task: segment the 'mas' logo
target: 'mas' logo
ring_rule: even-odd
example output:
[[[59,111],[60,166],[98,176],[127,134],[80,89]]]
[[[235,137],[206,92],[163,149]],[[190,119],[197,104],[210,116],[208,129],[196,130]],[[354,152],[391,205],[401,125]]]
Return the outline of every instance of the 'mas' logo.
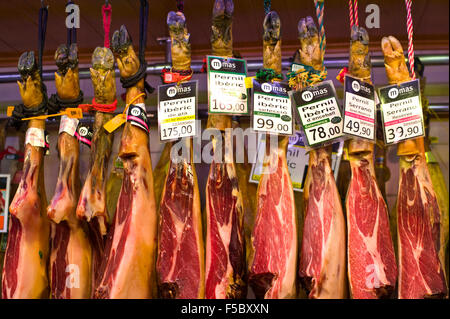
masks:
[[[314,96],[312,92],[308,91],[304,91],[302,94],[302,99],[307,102],[312,100]]]
[[[272,90],[272,86],[268,83],[263,83],[261,86],[262,91],[267,92],[265,93],[270,93]]]
[[[88,129],[85,127],[80,127],[79,132],[80,136],[84,136],[83,137],[87,135],[88,133]]]
[[[399,90],[398,89],[394,87],[395,88],[391,88],[388,92],[388,95],[390,99],[394,99],[398,97],[399,93]]]
[[[132,115],[137,117],[138,116],[142,113],[141,112],[139,108],[133,108],[131,111],[131,113]]]
[[[352,84],[352,88],[355,92],[359,92],[361,87],[360,88],[360,84],[356,81],[353,81]]]
[[[211,61],[211,67],[216,70],[217,70],[221,69],[222,65],[222,62],[218,59],[214,59],[212,60]]]
[[[177,93],[177,89],[176,91],[175,87],[169,87],[166,92],[167,96],[172,97],[174,97]]]

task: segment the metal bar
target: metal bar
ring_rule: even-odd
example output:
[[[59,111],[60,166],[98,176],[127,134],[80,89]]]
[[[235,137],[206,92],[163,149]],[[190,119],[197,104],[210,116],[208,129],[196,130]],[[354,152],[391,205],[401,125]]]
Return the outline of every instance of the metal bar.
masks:
[[[423,55],[419,57],[424,65],[449,65],[449,54],[443,54],[441,55]],[[331,58],[325,59],[324,64],[329,69],[339,69],[348,64],[348,57],[333,57]],[[172,66],[168,63],[159,63],[155,64],[151,64],[147,66],[147,75],[160,75],[163,68],[169,68]],[[11,83],[20,80],[20,75],[16,72],[6,72],[4,73],[0,73],[0,83]],[[248,60],[247,65],[248,71],[256,71],[262,68],[263,64],[261,59],[256,60]],[[372,67],[384,67],[384,58],[381,56],[375,56],[371,58]],[[90,78],[90,73],[89,68],[79,69],[79,79],[86,79]],[[200,73],[204,62],[198,62],[191,63],[191,67],[194,73]],[[47,70],[42,73],[43,80],[54,80],[54,70],[49,71]],[[284,70],[289,70],[292,62],[290,58],[287,58],[282,60],[282,66]],[[119,71],[117,68],[114,73],[119,77]]]
[[[438,117],[447,118],[449,117],[449,104],[440,104],[438,105],[429,105],[429,107],[432,111],[430,115],[432,119],[434,118],[433,114],[436,114]],[[148,110],[147,113],[150,123],[157,123],[157,110]],[[207,119],[208,115],[207,107],[198,110],[198,119]],[[84,114],[83,117],[82,122],[92,122],[95,116],[88,114]],[[49,118],[45,121],[50,124],[55,123],[59,123],[59,119],[55,118]],[[123,110],[123,106],[117,109],[116,114],[120,114]],[[248,120],[251,118],[248,116],[241,116],[240,118],[243,120]],[[0,114],[0,119],[4,119],[7,118],[6,114]]]

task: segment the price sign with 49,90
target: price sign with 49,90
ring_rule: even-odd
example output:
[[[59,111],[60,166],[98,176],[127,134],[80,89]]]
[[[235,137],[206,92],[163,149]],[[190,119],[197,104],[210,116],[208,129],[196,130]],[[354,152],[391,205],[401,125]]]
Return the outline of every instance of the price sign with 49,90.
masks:
[[[404,140],[416,138],[424,135],[424,125],[420,94],[420,89],[418,80],[414,80],[395,85],[388,86],[379,89],[379,93],[381,104],[381,110],[385,139],[386,144],[393,144]]]
[[[318,147],[343,136],[343,118],[341,110],[337,100],[334,86],[332,81],[325,81],[317,85],[300,90],[302,91],[289,92],[293,103],[296,106],[301,124],[301,128],[307,145],[313,147]]]
[[[239,59],[219,57],[211,56],[207,56],[208,66],[208,85],[209,113],[240,115],[248,115],[248,99],[247,90],[245,84],[245,80],[247,73],[246,63],[245,60]]]

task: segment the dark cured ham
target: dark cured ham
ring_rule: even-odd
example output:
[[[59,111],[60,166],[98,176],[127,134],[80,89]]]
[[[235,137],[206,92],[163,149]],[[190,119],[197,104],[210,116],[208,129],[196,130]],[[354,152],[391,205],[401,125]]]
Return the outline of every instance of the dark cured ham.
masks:
[[[337,299],[346,297],[346,230],[341,201],[331,167],[331,147],[314,149],[309,152],[309,163],[304,190],[305,212],[302,242],[300,257],[299,274],[302,285],[307,290],[309,298],[330,298]],[[308,17],[299,21],[299,35],[301,44],[300,59],[303,64],[311,66],[317,70],[323,70],[323,53],[320,49],[317,29],[312,18]]]
[[[148,133],[142,129],[127,122],[123,131],[119,155],[123,162],[124,170],[124,177],[112,226],[107,237],[104,257],[100,270],[100,278],[94,294],[94,298],[128,298],[143,299],[153,297],[156,289],[154,282],[155,276],[155,257],[157,237],[157,220],[153,186],[153,178]],[[126,78],[136,74],[139,68],[139,60],[133,49],[128,31],[123,26],[113,34],[112,49],[118,55],[117,62],[121,76]],[[140,79],[137,84],[127,89],[126,98],[127,104],[136,98],[134,104],[144,103],[144,97],[137,97],[144,92],[144,79]]]
[[[394,253],[394,249],[390,233],[389,218],[387,207],[377,183],[374,165],[374,144],[369,141],[355,138],[349,141],[348,148],[348,155],[351,168],[351,177],[346,201],[348,241],[348,273],[351,293],[353,298],[358,299],[387,298],[394,292],[397,276],[397,266]],[[369,51],[368,47],[369,38],[366,30],[358,26],[352,27],[349,67],[349,74],[370,83],[371,69]]]
[[[189,155],[179,160],[169,152],[175,150],[172,143],[168,143],[162,155],[164,159],[168,160],[168,170],[161,196],[159,212],[160,217],[159,224],[159,240],[157,266],[159,293],[162,298],[204,298],[204,278],[205,274],[204,265],[204,250],[200,199],[195,166],[193,162],[192,138],[184,138],[177,144],[184,143],[185,149],[189,150]],[[191,62],[189,36],[186,26],[186,21],[182,12],[169,12],[167,21],[171,38],[171,48],[173,64],[172,70],[181,71],[189,71]],[[165,173],[162,166],[159,173]]]
[[[206,292],[205,297],[209,299],[242,298],[246,296],[246,285],[245,281],[246,265],[243,219],[243,203],[242,196],[239,186],[239,178],[236,173],[236,166],[233,152],[225,152],[227,142],[228,150],[232,150],[232,137],[224,133],[225,129],[231,128],[231,117],[226,115],[215,115],[209,114],[207,128],[214,128],[222,131],[221,141],[217,141],[213,136],[213,147],[214,153],[219,151],[222,155],[221,162],[212,161],[207,179],[206,192]],[[232,45],[232,16],[234,9],[233,0],[216,0],[213,11],[212,34],[211,38],[212,52],[213,56],[233,57]]]
[[[398,143],[397,155],[399,155],[400,173],[399,188],[397,202],[397,226],[399,269],[398,298],[403,299],[436,298],[442,298],[447,296],[448,290],[446,283],[444,269],[438,254],[441,244],[441,237],[440,233],[443,226],[441,219],[441,214],[426,163],[424,143],[423,137]],[[405,61],[402,46],[396,38],[391,36],[383,38],[381,44],[384,55],[386,72],[390,84],[396,84],[411,80]]]
[[[7,245],[2,276],[2,299],[16,299],[49,298],[49,283],[47,270],[49,253],[49,245],[50,225],[46,214],[47,202],[44,184],[43,159],[43,148],[33,146],[28,143],[25,147],[23,172],[19,186],[10,206],[11,215]],[[22,82],[18,82],[21,96],[25,107],[32,108],[40,104],[43,99],[41,80],[34,57],[33,52],[25,52],[19,60],[19,70],[22,76]],[[45,126],[45,120],[31,120],[28,127],[44,130]]]
[[[271,139],[278,139],[278,136],[267,135],[263,172],[257,190],[257,210],[255,223],[252,235],[252,246],[254,253],[249,272],[249,283],[257,298],[278,299],[296,297],[296,283],[298,238],[297,231],[297,219],[293,188],[287,165],[286,154],[289,137],[282,137],[277,143],[270,143]],[[277,12],[271,11],[266,16],[264,22],[264,37],[263,48],[264,68],[273,69],[276,73],[281,73],[281,24]]]

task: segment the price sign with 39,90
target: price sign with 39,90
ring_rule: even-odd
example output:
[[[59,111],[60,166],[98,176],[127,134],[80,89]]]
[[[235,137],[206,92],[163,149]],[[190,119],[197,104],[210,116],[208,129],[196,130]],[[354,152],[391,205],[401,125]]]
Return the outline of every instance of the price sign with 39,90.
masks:
[[[424,125],[420,94],[419,80],[414,80],[395,85],[388,86],[379,89],[379,95],[381,103],[381,110],[385,139],[386,144],[393,144],[404,140],[416,138],[424,135]]]
[[[178,86],[176,83],[158,86],[158,125],[160,140],[163,141],[168,141],[186,137],[195,136],[197,132],[196,122],[197,98],[197,81],[193,81],[189,82],[181,83]]]
[[[230,58],[210,56],[207,57],[208,75],[208,94],[209,104],[208,113],[239,115],[248,115],[248,101],[247,90],[245,84],[245,80],[247,73],[246,63],[245,60]]]
[[[308,87],[299,91],[290,91],[289,94],[298,112],[301,124],[301,127],[307,146],[314,147],[320,146],[343,136],[343,118],[340,107],[337,100],[334,86],[332,81],[328,80],[314,86]]]
[[[282,135],[293,135],[293,126],[291,101],[288,95],[289,86],[287,84],[279,82],[268,83],[268,82],[261,83],[254,79],[253,82],[253,109],[252,126],[253,130]]]

